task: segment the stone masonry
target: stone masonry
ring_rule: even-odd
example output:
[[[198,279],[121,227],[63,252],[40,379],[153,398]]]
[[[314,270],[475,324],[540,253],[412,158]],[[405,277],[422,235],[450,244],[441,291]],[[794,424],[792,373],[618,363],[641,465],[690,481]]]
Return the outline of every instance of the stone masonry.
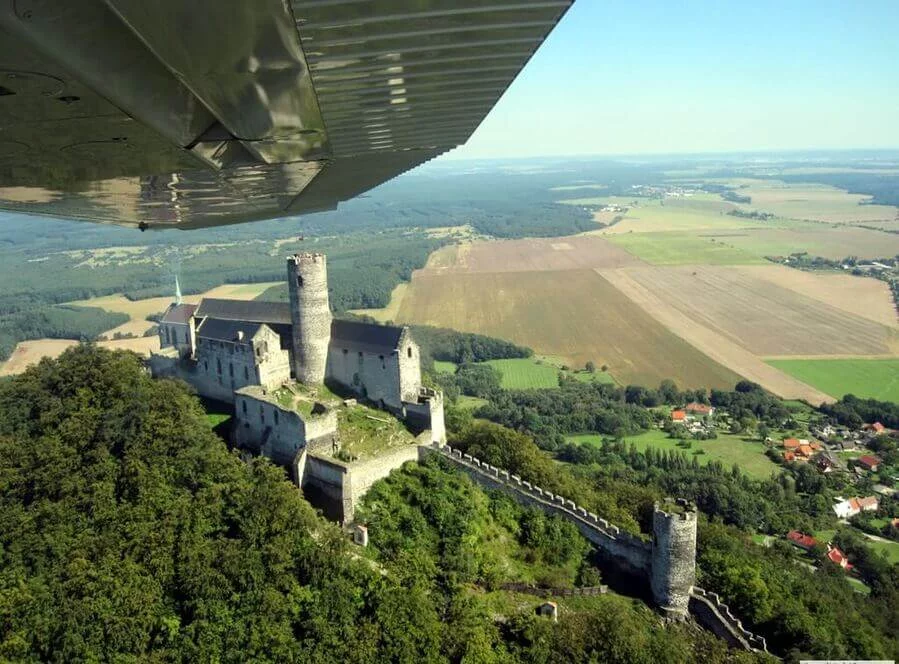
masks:
[[[320,384],[324,381],[330,340],[332,317],[329,304],[326,257],[318,253],[301,253],[288,258],[287,266],[293,341],[295,376],[298,381],[312,385]]]
[[[680,499],[675,505],[676,509],[667,512],[656,503],[653,515],[653,535],[651,588],[654,599],[665,614],[675,618],[687,614],[689,601],[695,579],[696,534],[697,530],[695,507]]]

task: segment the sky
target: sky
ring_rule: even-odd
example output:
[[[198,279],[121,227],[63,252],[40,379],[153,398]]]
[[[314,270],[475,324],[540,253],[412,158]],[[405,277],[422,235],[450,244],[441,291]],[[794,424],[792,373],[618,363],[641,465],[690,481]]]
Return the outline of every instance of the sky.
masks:
[[[569,155],[616,155],[824,149],[899,148],[899,0],[741,0],[578,0],[465,146],[450,153],[449,158],[491,158]]]

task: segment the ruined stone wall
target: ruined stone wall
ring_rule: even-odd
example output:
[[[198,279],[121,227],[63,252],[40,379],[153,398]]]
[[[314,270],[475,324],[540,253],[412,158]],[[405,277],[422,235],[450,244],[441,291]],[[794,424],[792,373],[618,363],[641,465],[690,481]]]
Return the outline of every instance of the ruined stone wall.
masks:
[[[321,384],[325,377],[332,317],[329,304],[326,259],[325,255],[316,253],[301,253],[287,259],[288,283],[292,325],[293,357],[296,380],[310,385]]]
[[[400,338],[398,353],[398,374],[399,382],[398,389],[401,400],[412,402],[417,401],[421,387],[421,374],[420,351],[418,345],[412,338],[408,328],[405,328]]]
[[[708,592],[701,588],[694,587],[690,597],[690,612],[694,615],[698,622],[734,647],[761,652],[767,652],[766,640],[743,627],[742,623],[721,600],[716,593]]]
[[[355,349],[349,346],[332,345],[328,353],[328,377],[344,386],[363,398],[377,404],[383,402],[384,406],[395,412],[402,411],[403,401],[400,391],[400,366],[398,354],[382,355],[364,350]]]
[[[611,561],[629,573],[648,577],[651,569],[651,544],[642,539],[623,530],[561,496],[556,495],[493,466],[447,446],[422,448],[422,454],[437,453],[446,458],[480,485],[486,488],[505,492],[522,504],[540,509],[549,514],[559,515],[573,523],[587,539],[594,543]]]
[[[695,508],[682,502],[680,511],[665,511],[656,504],[653,516],[653,539],[651,588],[655,602],[669,617],[681,617],[687,615],[690,596],[695,578],[695,562],[697,519]]]
[[[267,328],[262,328],[255,341],[235,342],[199,339],[196,352],[196,362],[184,378],[193,385],[202,396],[230,403],[234,402],[234,391],[250,385],[262,385],[267,388],[272,388],[284,383],[289,377],[289,362],[288,353],[280,348],[277,335]]]
[[[280,465],[290,466],[300,450],[308,445],[315,444],[330,446],[336,437],[337,425],[337,413],[333,410],[323,414],[305,418],[292,410],[283,408],[263,399],[258,399],[251,395],[241,393],[236,395],[235,412],[235,424],[233,430],[234,442],[237,446],[246,448],[262,454]]]

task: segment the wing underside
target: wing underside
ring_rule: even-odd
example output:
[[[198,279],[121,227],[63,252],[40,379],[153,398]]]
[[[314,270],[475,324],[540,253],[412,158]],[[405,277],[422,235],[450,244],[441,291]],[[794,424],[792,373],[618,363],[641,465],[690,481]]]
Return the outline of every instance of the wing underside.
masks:
[[[0,7],[0,209],[133,226],[193,228],[327,210],[466,141],[574,0],[154,0],[13,0]]]

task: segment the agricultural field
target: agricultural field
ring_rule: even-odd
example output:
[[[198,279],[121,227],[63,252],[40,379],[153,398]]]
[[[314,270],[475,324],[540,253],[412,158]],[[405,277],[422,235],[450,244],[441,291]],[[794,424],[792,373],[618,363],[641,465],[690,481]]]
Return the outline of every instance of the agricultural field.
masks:
[[[776,368],[837,398],[850,393],[859,397],[899,402],[899,358],[887,359],[856,359],[772,359],[767,362]]]
[[[672,378],[681,386],[731,388],[740,377],[666,329],[594,270],[503,272],[470,274],[459,271],[439,273],[427,269],[415,273],[409,290],[400,308],[399,319],[403,322],[433,325],[504,338],[535,349],[538,353],[560,357],[570,366],[582,367],[588,361],[608,365],[611,376],[621,384],[656,385],[665,378]]]
[[[899,211],[896,207],[868,204],[869,196],[848,193],[844,190],[822,184],[798,184],[773,181],[757,181],[740,188],[739,193],[751,197],[751,203],[740,207],[774,214],[779,217],[802,220],[820,221],[837,224],[895,220]]]
[[[753,273],[725,267],[711,266],[631,268],[620,271],[667,305],[693,320],[760,356],[795,355],[876,355],[893,353],[899,347],[899,332],[895,329],[852,314],[820,301],[811,299],[771,281],[757,278]]]
[[[590,382],[595,381],[604,383],[615,384],[614,379],[607,373],[598,371],[591,373],[584,370],[576,371],[562,369],[560,364],[551,362],[538,357],[522,358],[489,360],[483,363],[493,367],[501,374],[501,388],[506,389],[529,389],[552,388],[557,387],[560,375],[571,377],[583,382]],[[443,361],[434,361],[435,371],[442,373],[454,373],[457,367],[456,363]]]
[[[56,358],[70,347],[78,345],[79,341],[64,339],[38,339],[20,342],[6,362],[0,364],[0,376],[15,375],[21,373],[44,358]],[[101,347],[113,350],[131,350],[147,357],[151,352],[159,349],[159,338],[155,336],[102,341],[96,344]]]
[[[399,283],[393,290],[388,304],[386,307],[378,309],[365,309],[351,310],[351,313],[369,316],[382,323],[386,323],[396,320],[398,315],[400,306],[408,288],[408,283]]]
[[[743,249],[735,247],[723,240],[684,232],[660,232],[656,233],[643,233],[609,234],[606,239],[624,249],[636,257],[654,265],[755,265],[770,264],[763,257]]]
[[[795,222],[786,227],[746,228],[741,230],[715,231],[710,230],[702,233],[702,237],[711,238],[758,256],[786,256],[792,253],[802,252],[835,260],[851,256],[867,259],[896,255],[899,251],[899,235],[853,226],[842,226],[819,223]]]
[[[702,466],[714,460],[722,463],[728,468],[735,464],[749,475],[758,479],[765,479],[778,472],[780,468],[765,455],[765,447],[761,442],[740,436],[726,433],[719,433],[717,439],[700,441],[696,440],[688,441],[691,445],[689,449],[678,445],[681,441],[669,438],[666,432],[655,429],[639,435],[625,438],[625,442],[629,444],[633,443],[640,452],[650,447],[661,450],[683,452],[689,457],[695,456]],[[569,441],[580,444],[590,444],[597,445],[601,443],[602,436],[593,434],[566,437]],[[702,450],[702,454],[697,454],[697,450]]]

